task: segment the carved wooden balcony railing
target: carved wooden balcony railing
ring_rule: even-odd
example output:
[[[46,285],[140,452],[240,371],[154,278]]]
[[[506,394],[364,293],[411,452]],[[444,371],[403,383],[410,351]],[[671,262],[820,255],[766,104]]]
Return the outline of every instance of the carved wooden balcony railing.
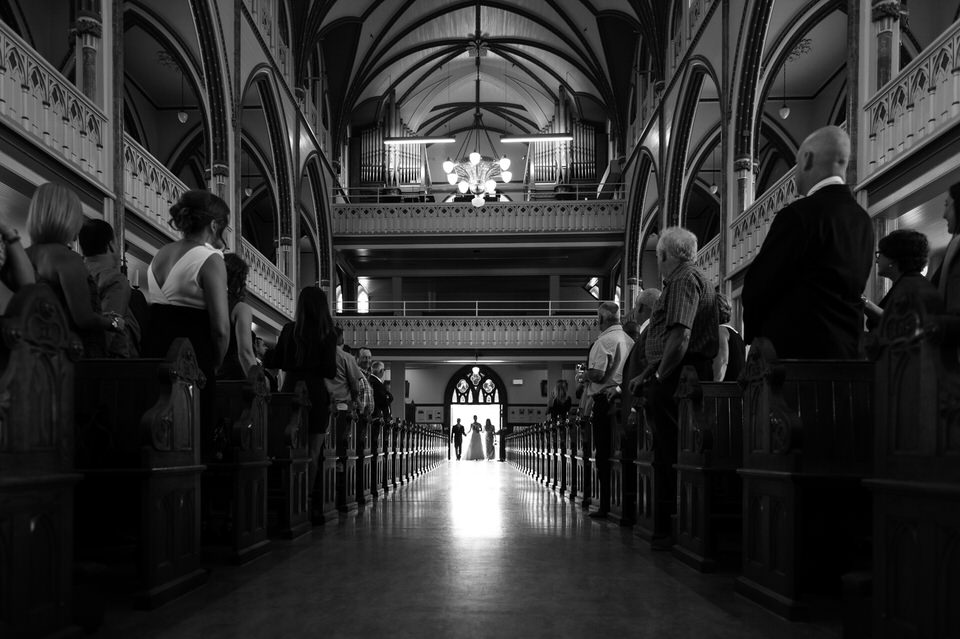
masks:
[[[952,25],[936,40],[907,65],[864,106],[865,120],[869,133],[863,179],[869,178],[872,174],[905,156],[913,149],[935,136],[960,114],[960,20]]]
[[[778,181],[731,223],[732,243],[729,256],[730,263],[729,276],[747,266],[757,254],[777,212],[796,198],[795,169],[791,169]]]
[[[710,281],[715,285],[719,285],[720,281],[720,236],[718,235],[706,244],[703,248],[698,251],[696,258],[696,264],[707,276]]]
[[[418,234],[513,233],[622,233],[626,223],[626,206],[622,200],[590,200],[518,203],[490,203],[475,209],[470,203],[372,204],[338,204],[333,207],[333,231],[335,236],[392,235]]]
[[[145,149],[125,133],[124,138],[124,193],[126,206],[156,229],[172,239],[179,239],[179,234],[169,223],[169,209],[180,197],[188,189],[186,185]]]
[[[0,20],[0,119],[56,158],[110,192],[104,165],[104,136],[108,131],[106,115],[73,84],[5,24]]]
[[[241,238],[239,254],[249,266],[249,271],[247,279],[247,289],[288,318],[292,319],[295,311],[295,293],[293,281],[281,272],[278,267],[259,252],[245,239]]]
[[[589,316],[487,317],[337,317],[337,323],[344,328],[344,343],[364,346],[374,349],[545,349],[587,349],[599,334],[594,315]]]

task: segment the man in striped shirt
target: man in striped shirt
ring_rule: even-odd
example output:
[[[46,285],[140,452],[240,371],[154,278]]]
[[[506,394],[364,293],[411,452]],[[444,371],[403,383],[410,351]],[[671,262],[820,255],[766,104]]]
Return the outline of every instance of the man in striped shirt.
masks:
[[[712,361],[718,350],[718,334],[719,318],[714,288],[694,262],[697,251],[697,238],[689,231],[680,227],[669,227],[661,233],[656,249],[659,269],[663,280],[662,293],[654,308],[645,336],[645,356],[648,364],[645,370],[629,382],[629,391],[646,399],[645,418],[654,431],[656,466],[662,466],[655,485],[655,499],[664,506],[656,511],[664,514],[655,521],[654,547],[669,546],[671,533],[670,520],[676,505],[676,475],[671,468],[677,458],[678,410],[674,395],[682,368],[687,365],[693,366],[701,380],[712,380]]]

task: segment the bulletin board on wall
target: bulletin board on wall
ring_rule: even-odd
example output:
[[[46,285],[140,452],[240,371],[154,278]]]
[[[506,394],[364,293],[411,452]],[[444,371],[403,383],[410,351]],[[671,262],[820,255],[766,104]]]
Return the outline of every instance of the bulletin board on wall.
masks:
[[[444,405],[426,405],[417,405],[415,421],[418,424],[443,424],[444,420]]]
[[[507,422],[513,426],[533,424],[537,424],[541,423],[547,419],[547,408],[542,405],[512,405],[508,407],[507,416]]]

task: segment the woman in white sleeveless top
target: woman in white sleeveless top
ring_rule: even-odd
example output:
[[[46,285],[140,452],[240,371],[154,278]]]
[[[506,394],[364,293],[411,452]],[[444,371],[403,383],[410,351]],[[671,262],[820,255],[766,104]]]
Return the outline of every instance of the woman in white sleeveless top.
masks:
[[[144,354],[148,357],[163,357],[173,340],[178,337],[189,338],[196,353],[198,365],[208,380],[201,396],[203,422],[212,417],[215,373],[227,350],[230,335],[226,275],[222,252],[223,241],[221,236],[229,221],[229,209],[223,200],[208,191],[194,190],[186,192],[170,210],[172,226],[182,233],[182,239],[161,247],[151,262],[147,275],[149,290],[148,299],[151,303],[149,330],[144,332]]]

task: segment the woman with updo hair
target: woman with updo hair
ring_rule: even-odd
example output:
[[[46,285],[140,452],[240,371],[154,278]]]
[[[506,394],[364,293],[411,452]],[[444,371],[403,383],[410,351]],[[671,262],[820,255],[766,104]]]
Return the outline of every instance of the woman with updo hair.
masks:
[[[191,190],[183,194],[170,210],[172,226],[182,234],[182,239],[163,246],[152,259],[147,272],[150,307],[150,329],[144,332],[144,356],[162,358],[175,338],[184,337],[189,338],[196,353],[198,365],[208,380],[201,396],[203,420],[212,419],[215,372],[222,362],[227,351],[230,337],[226,271],[221,250],[224,245],[222,234],[229,221],[229,209],[224,201],[212,193],[201,190]]]
[[[246,291],[246,281],[249,269],[247,263],[238,255],[231,253],[224,256],[227,281],[227,294],[230,324],[230,338],[227,351],[218,373],[219,379],[244,380],[257,363],[253,346],[253,336],[250,329],[252,321],[252,309],[245,303]]]
[[[872,331],[879,326],[885,308],[895,290],[910,287],[923,286],[926,282],[922,272],[928,263],[929,243],[926,235],[916,230],[900,229],[892,232],[879,240],[876,255],[877,275],[891,280],[893,285],[889,291],[877,305],[863,296],[864,312],[867,319],[867,328]]]

